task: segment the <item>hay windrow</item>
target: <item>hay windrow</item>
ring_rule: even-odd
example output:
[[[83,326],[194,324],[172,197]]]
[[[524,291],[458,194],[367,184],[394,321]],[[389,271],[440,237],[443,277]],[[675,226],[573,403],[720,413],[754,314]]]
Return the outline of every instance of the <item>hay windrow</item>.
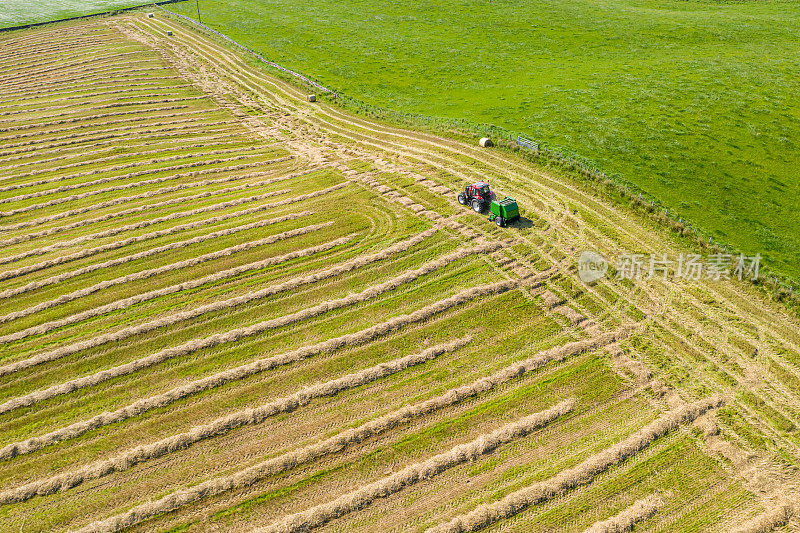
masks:
[[[481,435],[472,441],[455,446],[451,450],[437,455],[419,463],[413,464],[394,474],[367,485],[350,493],[345,494],[327,503],[319,505],[302,512],[287,516],[280,521],[265,527],[252,530],[259,533],[291,533],[305,531],[321,526],[334,519],[364,508],[377,499],[384,498],[400,491],[406,487],[431,478],[454,466],[476,459],[515,439],[523,437],[571,411],[575,403],[574,398],[563,401],[548,409],[506,425],[490,433]]]
[[[596,523],[586,529],[584,533],[624,533],[632,530],[636,524],[653,516],[664,504],[662,497],[657,494],[652,494],[635,502],[630,506],[614,516]]]
[[[211,205],[193,210],[180,212],[116,228],[52,245],[44,248],[57,249],[90,241],[94,239],[113,236],[123,232],[139,229],[161,222],[174,220],[211,211],[223,209],[272,197],[284,193],[284,191],[276,191]],[[125,245],[119,242],[130,242],[126,239],[95,248],[80,251],[16,269],[0,273],[0,281],[16,277],[93,255],[108,250],[118,248]],[[347,181],[331,187],[303,195],[262,205],[252,209],[257,212],[272,209],[308,199],[317,197],[347,186]],[[236,215],[250,214],[243,210]]]
[[[377,365],[325,382],[304,387],[294,394],[273,400],[258,407],[240,410],[201,426],[194,427],[187,432],[170,437],[151,445],[142,446],[111,459],[95,463],[77,471],[56,476],[20,487],[0,494],[0,504],[5,504],[24,501],[38,495],[45,495],[72,488],[89,479],[97,478],[117,470],[117,464],[127,468],[147,458],[152,458],[187,446],[197,441],[226,433],[238,427],[260,423],[270,417],[280,413],[288,413],[308,404],[312,399],[335,395],[340,392],[364,385],[434,359],[443,354],[455,351],[471,342],[472,336],[465,337],[437,345],[417,353]],[[139,412],[169,403],[166,398],[171,392],[144,401],[150,406],[139,405]],[[301,359],[314,352],[302,349],[272,359],[285,358],[284,364]]]
[[[140,199],[144,199],[198,187],[243,180],[268,175],[266,171],[245,174],[228,176],[224,178],[214,179],[207,179],[196,182],[183,183],[135,195],[121,197],[65,211],[60,212],[6,226],[2,230],[17,230],[32,227],[92,211],[106,208]],[[146,210],[155,209],[184,202],[232,192],[243,189],[224,188],[218,190],[206,191],[196,194],[148,204],[132,210],[123,210],[115,213],[116,218]],[[250,187],[267,185],[288,179],[291,176],[283,176],[255,182]],[[35,238],[25,234],[2,242],[5,244],[14,244]],[[180,177],[195,177],[201,173],[191,173],[190,176],[184,175]]]
[[[193,288],[228,278],[250,270],[256,270],[296,258],[308,256],[348,242],[354,237],[348,236],[333,241],[296,252],[292,252],[276,257],[236,267],[200,278],[138,295],[66,317],[0,337],[0,342],[9,342],[36,334],[42,334],[60,327],[115,310],[123,309],[150,299]],[[180,269],[209,260],[268,243],[261,239],[200,256],[180,262],[102,282],[95,285],[21,311],[17,314],[13,313],[0,318],[0,323],[30,314],[29,310],[36,308],[33,312],[49,308],[111,286],[156,275],[171,270]],[[334,268],[324,270],[324,277],[334,276],[387,257],[398,252],[407,250],[434,233],[436,228],[422,232],[383,251],[356,258]],[[293,288],[301,284],[322,279],[316,276],[296,278],[298,282]],[[302,212],[291,216],[295,218],[310,214],[312,212]],[[309,226],[316,229],[333,224],[330,222],[322,225]]]
[[[52,300],[0,317],[0,324],[33,314],[94,293],[100,290],[124,283],[150,278],[167,272],[186,268],[262,246],[309,233],[333,225],[332,221],[306,226],[256,240],[250,241],[174,263],[138,272],[114,279],[101,282],[92,286],[64,295]],[[42,334],[61,326],[76,322],[89,317],[125,308],[143,301],[232,276],[242,271],[240,267],[201,278],[205,282],[201,284],[199,279],[138,295],[103,306],[97,307],[59,320],[53,321],[0,337],[0,342],[10,342],[35,334]],[[275,218],[202,236],[202,240],[207,240],[249,229],[264,227],[277,223]],[[254,268],[259,268],[258,264],[270,265],[268,260],[255,263]],[[190,238],[186,245],[192,244]]]
[[[778,528],[787,524],[795,513],[795,507],[790,501],[786,500],[778,503],[760,514],[737,527],[732,533],[768,533]]]
[[[149,502],[117,517],[115,522],[130,525],[155,515],[173,510],[195,501],[231,490],[247,487],[266,477],[280,473],[317,459],[337,452],[352,444],[357,444],[420,417],[486,392],[501,384],[563,357],[584,351],[626,335],[625,330],[615,333],[607,333],[602,338],[574,342],[544,351],[522,362],[511,365],[486,378],[481,378],[469,384],[457,387],[442,394],[419,403],[407,406],[322,441],[268,460],[231,475],[212,479],[191,488],[182,490],[154,502]],[[370,339],[378,331],[388,331],[387,326],[395,329],[409,323],[407,316],[365,330],[363,334],[369,333]],[[429,317],[430,309],[419,310],[415,322]],[[455,302],[440,302],[435,305],[438,313],[444,310],[443,305],[452,306]],[[513,288],[515,284],[508,286],[506,281],[495,285],[502,290]]]
[[[462,249],[430,262],[417,269],[407,271],[388,281],[368,288],[359,293],[351,294],[345,297],[324,302],[297,312],[260,322],[250,326],[235,329],[186,342],[179,346],[165,349],[134,361],[10,399],[0,405],[0,413],[5,413],[18,408],[32,405],[38,402],[90,386],[158,364],[173,358],[190,354],[199,350],[229,343],[273,329],[311,318],[335,309],[339,309],[369,300],[446,266],[455,261],[479,252],[496,249],[496,244],[480,246]],[[182,319],[235,306],[253,299],[253,293],[206,305],[183,313],[176,313],[159,320],[107,334],[0,367],[0,375],[7,375],[22,369],[58,359],[72,353],[130,336],[131,332],[148,331]],[[285,289],[285,283],[256,292],[262,297]]]
[[[449,522],[429,529],[427,533],[459,533],[476,531],[489,525],[517,514],[531,506],[551,499],[578,486],[590,483],[596,476],[637,453],[659,438],[676,429],[682,424],[690,422],[710,410],[722,406],[724,402],[720,397],[715,396],[710,398],[697,401],[662,415],[654,421],[617,444],[590,457],[578,465],[564,470],[552,478],[529,486],[512,493],[497,502],[481,505],[469,513],[456,517]]]
[[[112,186],[67,196],[37,204],[31,204],[23,207],[0,213],[0,217],[6,217],[33,210],[41,209],[62,203],[77,200],[104,193],[132,189],[142,185],[151,185],[176,179],[170,175],[165,177]],[[141,166],[163,162],[194,158],[195,157],[254,151],[261,147],[251,146],[203,151],[196,154],[180,154],[164,158],[159,158],[146,162],[137,163],[136,166]],[[97,184],[93,182],[82,182],[75,184],[62,186],[0,199],[1,204],[23,201],[49,195],[87,187]],[[104,158],[96,158],[68,165],[73,166],[93,164],[107,160],[114,160],[120,158],[116,156],[109,156]],[[98,174],[116,170],[112,167],[105,167],[91,171]],[[46,172],[57,171],[59,167],[49,167]],[[191,149],[199,146],[189,145],[181,148]],[[162,150],[154,150],[149,153],[160,153]],[[199,147],[206,146],[202,143]],[[12,176],[18,178],[23,176]]]

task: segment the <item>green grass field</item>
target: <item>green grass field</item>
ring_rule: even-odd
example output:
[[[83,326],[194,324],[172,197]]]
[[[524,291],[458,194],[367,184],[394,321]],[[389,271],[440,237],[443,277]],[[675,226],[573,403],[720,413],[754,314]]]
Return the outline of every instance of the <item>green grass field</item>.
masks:
[[[737,2],[733,3],[638,0],[566,0],[555,2],[400,1],[387,5],[363,0],[317,4],[279,0],[201,0],[203,21],[276,61],[368,103],[403,111],[493,123],[586,157],[610,173],[618,173],[715,238],[752,255],[759,251],[774,269],[800,280],[800,180],[800,145],[799,69],[800,12],[795,2]],[[195,17],[194,1],[169,7]]]
[[[44,22],[65,18],[100,13],[111,10],[141,5],[146,2],[134,0],[50,0],[33,2],[22,0],[4,0],[0,5],[0,28],[16,26],[26,24]]]

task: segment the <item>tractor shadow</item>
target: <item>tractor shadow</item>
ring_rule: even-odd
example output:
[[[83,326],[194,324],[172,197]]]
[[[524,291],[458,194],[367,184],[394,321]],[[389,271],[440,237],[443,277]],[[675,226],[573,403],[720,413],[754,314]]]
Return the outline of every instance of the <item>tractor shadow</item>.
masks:
[[[528,229],[534,226],[534,224],[532,220],[528,218],[524,217],[520,217],[519,219],[514,221],[507,224],[508,227],[518,229]]]

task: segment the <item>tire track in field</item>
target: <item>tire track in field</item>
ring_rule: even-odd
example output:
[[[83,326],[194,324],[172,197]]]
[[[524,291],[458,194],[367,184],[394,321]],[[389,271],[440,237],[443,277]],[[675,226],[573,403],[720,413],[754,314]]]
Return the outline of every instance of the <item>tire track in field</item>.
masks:
[[[235,329],[186,342],[179,346],[164,349],[143,358],[14,398],[0,404],[0,414],[4,413],[121,376],[129,374],[174,358],[190,354],[199,350],[233,342],[277,328],[321,315],[330,311],[354,305],[371,299],[440,269],[460,259],[476,254],[496,249],[496,245],[488,244],[459,250],[425,264],[419,268],[406,271],[388,281],[338,299],[330,300],[290,314],[259,322],[253,325]],[[71,354],[162,327],[207,313],[230,308],[292,288],[298,283],[315,281],[315,274],[304,278],[288,281],[282,284],[225,300],[212,303],[136,326],[132,326],[85,341],[66,346],[0,367],[0,376],[12,374],[23,369],[59,359]]]
[[[205,438],[228,432],[241,426],[261,423],[268,418],[277,414],[291,412],[307,404],[314,399],[332,395],[384,378],[412,367],[432,360],[445,353],[453,352],[466,345],[473,339],[470,335],[465,337],[431,347],[421,352],[376,365],[329,381],[304,387],[297,392],[288,396],[276,399],[257,407],[240,410],[203,426],[194,427],[189,433],[205,434]],[[74,473],[69,473],[30,483],[14,489],[0,493],[0,505],[25,501],[34,497],[50,494],[70,489],[87,480],[97,478],[90,473],[99,471],[90,467]],[[314,350],[318,345],[272,358],[272,368],[302,360],[319,352]],[[165,397],[171,393],[179,394],[178,388],[163,395],[147,399],[143,401],[162,402],[165,406],[175,400]],[[150,408],[159,407],[154,402]],[[130,417],[125,416],[118,419],[123,420]]]
[[[691,422],[708,411],[722,406],[725,402],[719,397],[715,396],[688,404],[673,411],[664,414],[654,421],[620,442],[590,457],[578,465],[562,471],[553,477],[516,491],[493,503],[480,505],[471,512],[456,517],[447,523],[430,528],[427,533],[460,533],[476,531],[504,519],[512,517],[531,506],[551,499],[578,486],[591,483],[596,476],[644,449],[651,443],[684,424]]]
[[[38,304],[27,309],[0,317],[0,324],[19,318],[63,304],[112,286],[153,277],[171,271],[184,269],[213,260],[296,236],[305,235],[323,228],[332,226],[333,221],[307,226],[263,238],[245,242],[226,248],[174,263],[142,271],[99,283],[49,301]],[[224,279],[253,268],[261,268],[268,265],[272,258],[270,258],[200,278],[141,294],[87,310],[83,312],[0,337],[0,343],[14,342],[32,335],[41,335],[61,327],[93,317],[120,310],[145,301]],[[213,239],[225,234],[266,226],[277,222],[272,219],[235,228],[203,236],[203,240]],[[303,212],[291,217],[298,219],[313,212]],[[332,242],[341,242],[343,238]]]

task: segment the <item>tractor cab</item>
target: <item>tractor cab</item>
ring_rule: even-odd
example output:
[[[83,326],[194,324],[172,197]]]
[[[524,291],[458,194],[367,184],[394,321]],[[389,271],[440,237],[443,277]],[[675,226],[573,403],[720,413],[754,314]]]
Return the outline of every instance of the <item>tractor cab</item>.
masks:
[[[480,213],[485,211],[495,196],[486,182],[477,182],[466,186],[464,190],[458,196],[458,200],[461,205],[470,205],[474,211]]]

